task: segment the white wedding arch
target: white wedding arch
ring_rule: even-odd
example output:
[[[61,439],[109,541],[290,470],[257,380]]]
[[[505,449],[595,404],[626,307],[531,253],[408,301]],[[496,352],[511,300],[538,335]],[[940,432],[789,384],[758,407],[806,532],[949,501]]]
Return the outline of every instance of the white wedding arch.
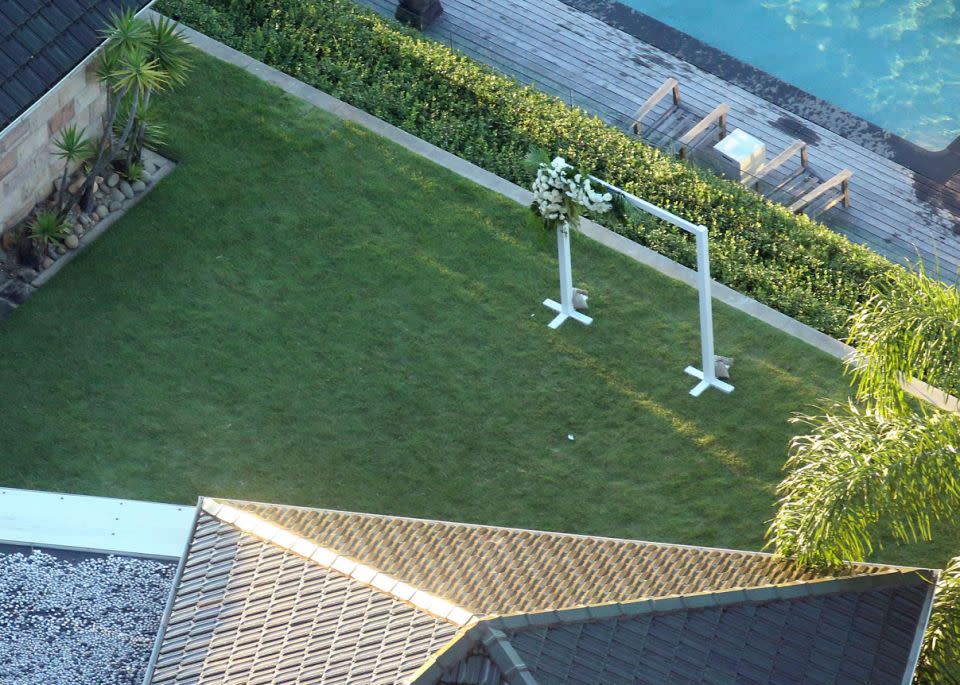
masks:
[[[700,381],[690,390],[690,394],[696,397],[712,386],[725,394],[732,392],[735,386],[716,378],[712,309],[712,299],[709,254],[708,229],[704,226],[694,224],[603,180],[590,176],[591,181],[600,185],[612,194],[616,194],[633,207],[654,216],[694,235],[696,239],[701,348],[701,370],[689,365],[684,371]],[[574,290],[572,276],[569,229],[558,226],[557,231],[561,302],[545,299],[544,305],[558,313],[548,326],[557,329],[568,317],[586,325],[592,324],[592,319],[575,310],[573,304]]]

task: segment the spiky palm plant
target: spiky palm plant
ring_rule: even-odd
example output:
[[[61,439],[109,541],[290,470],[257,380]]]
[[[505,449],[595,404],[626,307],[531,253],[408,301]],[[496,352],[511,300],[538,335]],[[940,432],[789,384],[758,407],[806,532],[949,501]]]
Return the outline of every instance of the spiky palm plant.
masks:
[[[49,247],[58,243],[66,236],[69,230],[67,223],[56,211],[42,211],[28,225],[29,236],[38,250],[41,259],[44,257]]]
[[[65,216],[64,207],[64,201],[67,190],[67,181],[71,167],[86,160],[93,155],[94,149],[93,141],[84,137],[85,129],[78,130],[76,126],[70,126],[63,129],[59,135],[54,141],[55,155],[65,162],[60,181],[60,185],[57,193],[56,206],[59,217]]]
[[[849,368],[856,386],[856,401],[829,406],[820,416],[797,416],[794,420],[808,425],[811,431],[792,440],[787,466],[788,474],[778,488],[779,507],[767,535],[777,552],[813,566],[838,566],[848,561],[861,561],[880,547],[884,538],[907,542],[931,539],[935,522],[960,523],[960,416],[907,395],[903,381],[918,380],[955,392],[960,383],[960,293],[955,286],[948,286],[927,276],[921,266],[915,271],[900,270],[874,286],[871,297],[853,314],[850,341],[858,353]],[[917,679],[918,683],[960,685],[960,556],[946,570],[941,581]]]
[[[128,143],[138,120],[138,112],[148,93],[160,91],[184,76],[180,73],[169,74],[152,53],[155,35],[149,23],[136,17],[133,11],[127,10],[113,16],[104,34],[107,40],[97,68],[98,77],[108,86],[109,96],[103,135],[96,149],[91,171],[79,196],[85,206],[89,205],[94,180]],[[126,119],[118,119],[122,113]]]
[[[182,33],[173,22],[162,17],[158,20],[151,20],[148,30],[150,39],[146,42],[149,57],[154,60],[158,67],[168,78],[168,86],[182,85],[190,68],[190,62],[187,43]],[[139,114],[136,118],[136,125],[128,147],[127,166],[140,160],[144,145],[151,136],[156,137],[159,129],[150,115],[150,107],[152,96],[156,89],[150,88],[144,94]]]

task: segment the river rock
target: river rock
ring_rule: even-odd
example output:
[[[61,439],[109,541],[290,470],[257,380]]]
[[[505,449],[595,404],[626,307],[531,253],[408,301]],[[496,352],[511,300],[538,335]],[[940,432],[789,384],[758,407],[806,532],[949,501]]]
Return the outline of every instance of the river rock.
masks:
[[[115,187],[119,184],[120,180],[119,174],[115,173],[111,173],[106,180],[106,185],[111,188]]]
[[[109,208],[105,205],[101,204],[96,207],[96,214],[98,214],[100,218],[106,217],[109,213]]]
[[[72,249],[76,249],[79,244],[79,239],[76,234],[71,234],[66,237],[64,242],[67,248]]]
[[[80,175],[77,179],[72,182],[68,187],[68,192],[71,194],[76,194],[80,189],[86,181],[86,177],[84,175]]]
[[[120,191],[125,198],[129,199],[134,196],[134,192],[130,184],[126,181],[122,181],[118,186]]]
[[[119,201],[111,201],[108,207],[111,212],[115,212],[121,210],[123,206],[123,203]]]
[[[47,256],[42,260],[41,264],[41,268],[46,269],[53,265],[54,261],[51,257]]]
[[[145,183],[140,180],[136,180],[131,186],[132,190],[136,193],[140,193],[144,191],[146,187]]]

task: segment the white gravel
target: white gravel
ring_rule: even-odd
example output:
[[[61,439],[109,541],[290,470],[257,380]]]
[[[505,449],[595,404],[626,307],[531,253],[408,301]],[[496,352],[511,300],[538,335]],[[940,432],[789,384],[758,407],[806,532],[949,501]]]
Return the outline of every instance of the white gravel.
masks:
[[[0,682],[4,685],[139,685],[152,649],[174,573],[173,565],[143,559],[108,556],[73,561],[61,559],[39,551],[27,555],[17,553],[0,555]]]

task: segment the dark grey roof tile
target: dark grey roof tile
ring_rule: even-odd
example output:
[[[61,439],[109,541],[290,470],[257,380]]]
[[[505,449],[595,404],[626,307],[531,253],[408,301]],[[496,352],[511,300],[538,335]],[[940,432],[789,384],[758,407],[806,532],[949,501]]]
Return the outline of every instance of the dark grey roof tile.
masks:
[[[7,0],[0,3],[0,90],[5,95],[0,98],[0,132],[64,77],[78,64],[99,46],[103,39],[101,32],[111,14],[122,8],[140,9],[146,5],[147,0]]]

